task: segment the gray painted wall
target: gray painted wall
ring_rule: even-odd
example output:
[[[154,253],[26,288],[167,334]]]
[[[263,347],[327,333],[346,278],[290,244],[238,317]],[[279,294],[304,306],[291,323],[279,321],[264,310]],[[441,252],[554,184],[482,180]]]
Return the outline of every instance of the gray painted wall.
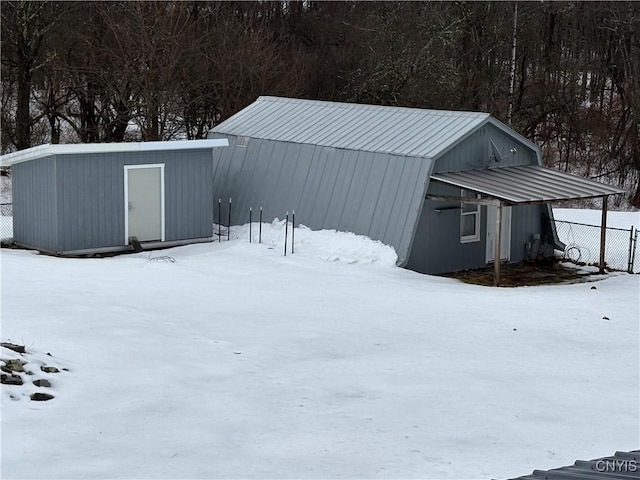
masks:
[[[487,207],[481,207],[480,222],[481,229],[479,242],[460,243],[460,204],[455,202],[445,202],[425,200],[419,221],[407,268],[424,273],[440,273],[482,267],[486,265]],[[470,135],[462,142],[436,160],[434,167],[434,172],[460,171],[481,168],[487,165],[490,157],[489,139],[493,140],[503,157],[500,163],[491,163],[492,167],[538,164],[536,152],[527,145],[490,124],[486,124],[480,129]],[[536,233],[543,241],[543,215],[547,210],[546,206],[534,205],[512,206],[510,262],[518,262],[544,252],[549,253],[551,247],[534,240]],[[459,196],[461,190],[432,180],[429,185],[428,194]],[[510,150],[515,147],[518,152],[514,155],[509,155]]]
[[[480,238],[478,242],[460,243],[460,204],[455,202],[445,202],[425,200],[419,221],[407,268],[423,273],[440,273],[485,267],[486,263],[487,219],[487,207],[481,207],[480,220]],[[538,254],[549,253],[549,247],[533,240],[536,233],[542,241],[544,232],[542,225],[545,206],[535,205],[512,206],[511,217],[511,233],[510,262],[517,262],[533,258]],[[455,187],[432,181],[428,192],[435,194],[459,196],[460,190]]]
[[[459,203],[425,200],[408,262],[407,268],[422,273],[437,273],[454,271],[473,268],[480,268],[486,264],[485,260],[486,214],[486,208],[481,208],[480,219],[481,230],[480,235],[480,242],[460,243],[460,215],[461,211]],[[431,182],[429,192],[434,194],[451,195],[459,195],[461,191],[451,186]]]
[[[435,163],[433,173],[453,172],[487,168],[487,166],[494,167],[501,167],[534,164],[538,164],[536,152],[524,143],[491,124],[487,123],[473,133],[466,137],[464,141],[458,144],[438,158]],[[501,163],[490,162],[490,139],[495,143],[503,157]],[[515,147],[518,152],[514,155],[510,155],[510,150]]]
[[[165,163],[165,240],[170,241],[212,237],[213,208],[211,149],[201,150],[144,152],[118,152],[91,154],[71,154],[17,164],[11,168],[18,183],[14,183],[14,202],[25,205],[14,210],[14,224],[21,225],[14,232],[14,241],[57,252],[124,246],[124,165]],[[30,219],[47,217],[43,227],[38,226],[39,222]],[[28,202],[22,201],[22,196],[32,199]]]
[[[26,245],[37,246],[49,250],[55,250],[58,244],[58,226],[56,204],[56,165],[53,157],[48,157],[12,166],[13,235],[15,241]]]
[[[248,138],[245,146],[238,146],[236,136],[211,132],[209,138],[228,138],[230,147],[222,149],[214,149],[214,201],[222,199],[222,222],[226,223],[229,196],[232,198],[232,225],[248,223],[249,207],[253,208],[256,220],[259,207],[263,206],[263,221],[269,222],[276,218],[283,219],[287,211],[296,213],[296,223],[301,223],[313,229],[335,229],[369,236],[395,248],[401,265],[406,261],[426,190],[431,162],[427,159],[303,144]]]

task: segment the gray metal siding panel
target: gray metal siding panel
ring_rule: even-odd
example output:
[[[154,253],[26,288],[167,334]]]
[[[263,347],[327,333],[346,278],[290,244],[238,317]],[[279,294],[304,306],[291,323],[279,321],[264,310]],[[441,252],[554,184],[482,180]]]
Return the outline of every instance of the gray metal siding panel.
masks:
[[[306,190],[310,180],[311,172],[315,157],[317,149],[309,145],[300,145],[300,153],[296,162],[293,168],[293,172],[291,180],[290,194],[294,204],[299,206],[303,211],[308,204],[305,203],[306,195]]]
[[[213,166],[210,151],[203,150],[163,152],[162,156],[156,154],[154,163],[165,163],[165,227],[166,241],[184,240],[211,237],[213,232],[212,228],[213,206],[211,199],[213,195],[211,180]]]
[[[61,240],[58,252],[77,250],[124,245],[124,219],[123,215],[124,205],[122,178],[117,171],[118,162],[112,160],[115,156],[122,158],[129,153],[118,154],[98,154],[60,155],[58,161],[58,200],[60,212],[61,226],[60,232]],[[106,213],[105,217],[94,214],[101,211]]]
[[[486,123],[437,159],[434,165],[433,173],[454,172],[472,170],[481,170],[488,167],[501,167],[521,165],[534,165],[538,163],[535,150],[515,137],[507,134],[502,130],[489,123]],[[490,139],[494,142],[502,155],[502,161],[498,163],[491,160]],[[510,150],[515,147],[517,151],[516,155],[510,155]]]
[[[58,217],[56,207],[56,157],[47,157],[28,162],[17,164],[12,167],[13,217],[13,236],[16,243],[39,247],[46,250],[56,251],[58,247]]]
[[[460,243],[460,205],[456,202],[446,202],[426,200],[419,221],[415,240],[411,252],[407,268],[423,273],[440,273],[475,268],[481,268],[486,265],[487,207],[481,207],[480,222],[480,238],[479,242]],[[542,216],[545,206],[539,205],[512,206],[511,216],[510,263],[526,260],[533,256],[550,253],[548,245],[533,242],[533,235],[539,234],[542,241]],[[432,182],[428,193],[457,196],[461,190],[455,187]],[[532,252],[533,247],[538,248]]]
[[[58,202],[60,213],[60,243],[57,250],[61,252],[119,246],[124,244],[124,165],[165,164],[165,239],[168,241],[210,237],[212,233],[211,221],[213,214],[211,177],[212,173],[211,150],[189,150],[185,151],[125,152],[68,155],[60,155],[58,159]]]
[[[416,158],[273,141],[250,138],[247,147],[232,146],[214,152],[215,175],[220,177],[213,180],[215,198],[238,198],[238,208],[234,205],[232,224],[242,224],[248,222],[248,208],[264,207],[264,222],[270,222],[276,217],[282,219],[287,211],[295,210],[297,223],[301,223],[313,229],[331,229],[344,230],[368,236],[395,247],[401,264],[406,257],[411,243],[414,228],[422,203],[431,164],[430,160]],[[223,218],[226,222],[226,206],[223,206]]]
[[[481,208],[480,219],[480,241],[468,243],[460,243],[460,208],[458,203],[425,200],[411,251],[406,267],[417,272],[431,274],[485,267],[486,208]],[[445,195],[459,195],[459,189],[432,183],[429,187],[429,193]]]
[[[321,191],[321,187],[325,181],[325,173],[327,166],[334,162],[335,149],[328,147],[313,147],[313,153],[309,156],[311,164],[309,170],[309,176],[305,183],[305,193],[300,202],[299,206],[300,212],[305,212],[305,222],[308,226],[315,225],[322,225],[324,220],[325,208],[318,202]]]
[[[523,205],[512,207],[512,218],[511,255],[510,261],[515,262],[532,259],[540,255],[547,255],[552,253],[553,249],[549,244],[544,242],[543,216],[547,207],[544,205]],[[539,242],[534,241],[534,235],[539,235]],[[546,239],[547,243],[552,239]]]

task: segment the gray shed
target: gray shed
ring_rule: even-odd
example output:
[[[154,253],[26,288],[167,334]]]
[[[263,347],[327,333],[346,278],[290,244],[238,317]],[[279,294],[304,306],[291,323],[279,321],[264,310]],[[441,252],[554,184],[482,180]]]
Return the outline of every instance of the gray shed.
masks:
[[[226,139],[189,141],[98,144],[43,145],[1,156],[0,166],[11,166],[13,205],[13,240],[15,244],[54,254],[69,255],[131,250],[135,247],[151,248],[212,240],[213,234],[212,152],[227,144]]]
[[[499,257],[502,261],[515,262],[551,253],[559,246],[549,203],[558,200],[600,197],[623,193],[618,189],[590,180],[542,167],[541,151],[536,145],[486,113],[446,111],[340,103],[261,96],[257,101],[211,130],[208,138],[229,140],[230,148],[214,150],[214,198],[234,198],[234,224],[247,223],[249,208],[264,207],[265,220],[283,217],[286,211],[295,210],[298,221],[313,229],[335,229],[365,235],[394,247],[398,255],[398,264],[418,272],[435,273],[482,267]]]

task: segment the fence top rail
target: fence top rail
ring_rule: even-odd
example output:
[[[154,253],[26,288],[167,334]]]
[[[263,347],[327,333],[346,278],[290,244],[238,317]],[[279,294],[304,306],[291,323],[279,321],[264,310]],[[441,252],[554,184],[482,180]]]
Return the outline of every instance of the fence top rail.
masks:
[[[600,228],[600,225],[587,224],[583,223],[561,220],[553,219],[557,223],[564,223],[568,224],[584,226],[591,227]],[[630,228],[611,227],[607,226],[606,229],[609,230],[616,230],[620,231],[629,232],[632,230],[633,226],[628,227]]]

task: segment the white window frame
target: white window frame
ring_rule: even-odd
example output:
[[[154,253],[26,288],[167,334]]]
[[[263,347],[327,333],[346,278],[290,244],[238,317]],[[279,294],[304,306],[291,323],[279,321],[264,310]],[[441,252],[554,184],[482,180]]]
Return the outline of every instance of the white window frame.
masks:
[[[477,204],[461,203],[460,216],[460,243],[467,243],[478,242],[480,241],[481,215],[481,205]],[[473,217],[475,226],[473,235],[463,235],[464,227],[464,222],[467,217]],[[469,207],[471,205],[476,205],[476,210],[464,212],[465,207]],[[473,198],[465,196],[465,190],[461,190],[461,198]],[[480,195],[476,195],[477,198],[480,198]]]

